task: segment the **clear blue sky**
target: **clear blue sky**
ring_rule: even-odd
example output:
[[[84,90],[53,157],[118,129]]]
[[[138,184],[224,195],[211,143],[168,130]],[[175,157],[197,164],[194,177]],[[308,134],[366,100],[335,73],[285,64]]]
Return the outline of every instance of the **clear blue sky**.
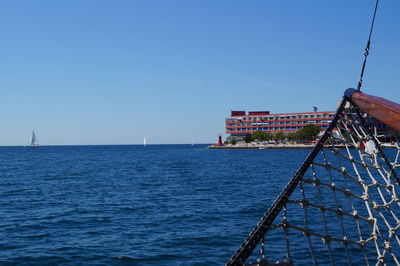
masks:
[[[1,1],[0,6],[0,74],[1,124],[0,145],[21,145],[29,140],[33,128],[36,132],[41,144],[129,144],[142,143],[145,135],[150,143],[205,143],[215,141],[218,133],[224,132],[224,120],[231,110],[269,110],[274,113],[309,111],[316,105],[321,110],[334,110],[345,88],[356,86],[375,0],[333,0],[329,1],[313,0],[255,0],[251,1],[219,0],[187,1],[179,0],[103,1],[99,0],[43,1],[27,1]],[[383,0],[380,6],[364,83],[364,92],[385,97],[400,103],[400,17],[400,1]]]

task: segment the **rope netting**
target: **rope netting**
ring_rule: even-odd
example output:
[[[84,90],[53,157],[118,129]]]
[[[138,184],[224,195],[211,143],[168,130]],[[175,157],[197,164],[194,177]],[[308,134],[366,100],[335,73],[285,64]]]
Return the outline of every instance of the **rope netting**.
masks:
[[[400,167],[400,144],[397,132],[393,131],[388,143],[388,135],[380,135],[381,125],[349,100],[345,98],[339,108],[334,120],[318,144],[249,237],[227,265],[241,265],[249,261],[247,265],[296,265],[323,264],[340,265],[345,264],[400,265],[400,181],[397,173]]]

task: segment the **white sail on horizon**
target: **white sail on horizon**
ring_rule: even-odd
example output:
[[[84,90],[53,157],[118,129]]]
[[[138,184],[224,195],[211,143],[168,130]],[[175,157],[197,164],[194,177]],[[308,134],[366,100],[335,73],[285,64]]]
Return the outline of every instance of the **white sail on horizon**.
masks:
[[[30,146],[39,146],[38,140],[36,136],[34,131],[32,131],[32,136]]]

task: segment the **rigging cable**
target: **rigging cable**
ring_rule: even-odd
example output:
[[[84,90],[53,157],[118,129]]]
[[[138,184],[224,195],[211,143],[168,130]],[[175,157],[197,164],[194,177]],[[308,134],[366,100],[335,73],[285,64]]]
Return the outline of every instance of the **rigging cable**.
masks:
[[[369,36],[366,47],[365,48],[363,65],[362,66],[360,77],[357,87],[357,91],[360,91],[363,81],[363,77],[365,69],[367,58],[368,54],[369,56],[369,51],[370,47],[371,39],[372,34],[375,21],[376,14],[379,2],[379,0],[376,0],[375,8],[370,29]]]

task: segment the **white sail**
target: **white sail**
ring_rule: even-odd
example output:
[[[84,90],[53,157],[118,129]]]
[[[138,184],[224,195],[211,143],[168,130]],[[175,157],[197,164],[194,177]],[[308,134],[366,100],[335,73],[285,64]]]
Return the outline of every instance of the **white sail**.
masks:
[[[147,144],[146,137],[144,137],[144,140],[143,145],[146,146]]]
[[[32,135],[30,146],[39,146],[39,144],[36,136],[34,131],[33,130]]]

